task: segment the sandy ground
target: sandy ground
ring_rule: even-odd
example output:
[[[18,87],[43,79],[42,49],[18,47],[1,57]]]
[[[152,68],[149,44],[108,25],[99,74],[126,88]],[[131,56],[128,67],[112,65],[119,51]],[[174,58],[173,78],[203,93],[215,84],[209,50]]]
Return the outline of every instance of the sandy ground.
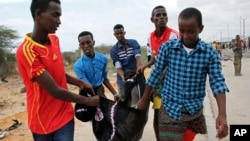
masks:
[[[29,130],[27,126],[27,120],[26,105],[25,101],[26,101],[25,93],[20,93],[20,89],[23,87],[22,82],[19,76],[12,76],[7,78],[8,83],[0,83],[0,129],[5,129],[13,123],[12,119],[18,119],[23,124],[15,130],[10,131],[6,137],[0,140],[5,141],[33,141]],[[228,113],[227,115],[229,124],[250,124],[250,110],[247,109],[250,105],[249,101],[250,97],[249,93],[250,89],[249,85],[250,71],[250,58],[243,58],[242,63],[242,76],[238,77],[234,76],[233,64],[232,60],[222,61],[223,67],[223,72],[225,76],[230,91],[227,95],[227,109]],[[75,141],[84,141],[82,140],[90,141],[94,141],[96,140],[92,132],[92,128],[90,122],[83,123],[76,119],[75,132]],[[149,111],[149,118],[147,123],[145,127],[143,136],[141,140],[144,141],[153,141],[155,140],[152,121],[153,119],[153,111],[151,108]],[[211,108],[215,118],[217,114],[217,108],[216,103],[213,97],[209,88],[208,89],[209,105],[204,105],[211,107]],[[115,75],[110,75],[110,79],[114,87],[116,87],[115,79]],[[202,141],[207,140],[206,136],[197,136],[196,141]],[[77,92],[79,89],[71,85],[69,90]],[[150,71],[151,70],[147,69],[145,73],[147,77]],[[228,136],[222,141],[229,141]],[[112,98],[111,94],[107,94],[108,98]],[[71,71],[69,73],[73,74]]]
[[[7,136],[4,137],[6,138],[0,139],[0,140],[5,141],[32,141],[32,137],[30,132],[27,126],[27,122],[26,101],[26,94],[20,92],[21,88],[23,87],[21,78],[17,75],[7,77],[8,83],[0,83],[0,129],[4,130],[5,129],[14,123],[12,120],[15,119],[19,120],[23,124],[16,129],[15,129],[9,132]],[[84,140],[89,141],[94,141],[96,140],[92,131],[92,129],[91,122],[82,122],[77,119],[75,119],[75,141],[80,141]],[[148,135],[141,140],[149,141],[153,141],[155,138],[154,139],[153,128],[152,119],[152,115],[150,115],[148,121],[149,121],[145,128],[145,130],[144,135]],[[116,79],[116,75],[114,74],[110,74],[109,78],[111,82],[112,85],[117,89]],[[78,92],[78,88],[74,86],[70,85],[69,84],[69,89],[77,93]],[[106,88],[107,97],[113,100],[113,97],[107,89]],[[145,70],[145,75],[148,76],[150,71],[150,69]],[[74,74],[71,70],[66,73],[68,73],[74,76]],[[150,110],[150,114],[152,114],[152,110]]]

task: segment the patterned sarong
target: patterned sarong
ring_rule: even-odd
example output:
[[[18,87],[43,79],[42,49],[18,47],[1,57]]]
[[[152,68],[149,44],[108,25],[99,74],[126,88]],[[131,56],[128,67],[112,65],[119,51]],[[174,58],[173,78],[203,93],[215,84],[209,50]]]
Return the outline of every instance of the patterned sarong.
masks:
[[[205,134],[207,133],[207,129],[204,115],[203,114],[203,109],[201,109],[198,113],[194,115],[190,115],[186,109],[182,109],[181,114],[181,121],[176,121],[169,117],[166,111],[162,105],[161,108],[159,112],[159,132],[160,140],[163,141],[183,141],[183,137],[184,133],[187,129],[189,129],[196,133]]]

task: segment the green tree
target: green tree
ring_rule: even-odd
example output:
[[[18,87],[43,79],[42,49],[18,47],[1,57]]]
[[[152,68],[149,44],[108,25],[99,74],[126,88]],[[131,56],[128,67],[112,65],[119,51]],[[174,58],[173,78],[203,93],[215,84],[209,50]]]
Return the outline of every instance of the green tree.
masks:
[[[16,70],[15,67],[15,59],[14,54],[11,53],[11,51],[17,47],[16,40],[20,37],[17,35],[17,31],[9,28],[5,26],[1,25],[0,26],[0,76],[1,80],[4,80],[6,76],[14,71],[12,70]]]

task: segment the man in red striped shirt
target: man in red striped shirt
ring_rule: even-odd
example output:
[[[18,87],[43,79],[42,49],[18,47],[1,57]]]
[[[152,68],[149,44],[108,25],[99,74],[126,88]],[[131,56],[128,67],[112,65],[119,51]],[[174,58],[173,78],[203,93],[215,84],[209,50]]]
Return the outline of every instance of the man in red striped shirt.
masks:
[[[168,19],[167,12],[164,6],[158,5],[160,6],[156,6],[152,11],[152,14],[150,19],[153,24],[154,22],[155,28],[155,29],[150,35],[149,40],[148,42],[151,48],[153,56],[149,62],[145,64],[141,67],[141,71],[143,72],[145,68],[149,67],[154,64],[156,58],[158,54],[158,51],[162,43],[163,43],[171,39],[179,38],[179,33],[175,30],[167,26]],[[161,90],[160,87],[158,91],[154,90],[153,91],[153,108],[155,112],[154,113],[154,126],[155,134],[157,141],[159,140],[158,125],[158,115],[161,104],[161,98],[160,94]]]
[[[74,110],[71,102],[74,102],[91,106],[99,106],[100,100],[98,96],[91,97],[91,98],[82,96],[69,91],[67,87],[67,83],[78,86],[81,88],[91,89],[93,92],[93,88],[88,84],[65,73],[62,55],[60,49],[59,41],[58,37],[54,34],[61,23],[60,17],[61,15],[61,11],[60,0],[32,0],[31,7],[31,12],[34,22],[33,32],[27,34],[24,40],[18,48],[16,54],[18,69],[24,83],[27,93],[28,125],[35,141],[46,141],[50,140],[57,141],[74,141]]]

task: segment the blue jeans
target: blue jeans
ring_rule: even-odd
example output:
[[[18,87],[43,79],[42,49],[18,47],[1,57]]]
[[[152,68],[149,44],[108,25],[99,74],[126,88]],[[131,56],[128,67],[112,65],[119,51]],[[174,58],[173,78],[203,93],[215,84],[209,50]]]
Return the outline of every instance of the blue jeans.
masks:
[[[65,125],[59,129],[49,134],[40,134],[32,133],[34,141],[74,141],[74,120],[72,120]]]

